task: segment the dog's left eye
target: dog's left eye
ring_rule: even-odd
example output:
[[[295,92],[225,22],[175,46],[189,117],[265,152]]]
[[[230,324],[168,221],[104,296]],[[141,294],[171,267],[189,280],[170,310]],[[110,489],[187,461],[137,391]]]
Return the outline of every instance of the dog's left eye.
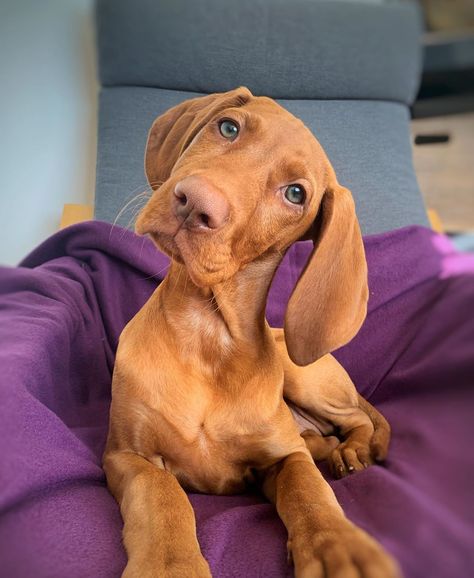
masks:
[[[234,140],[237,136],[239,132],[239,125],[235,122],[231,120],[224,120],[219,123],[219,128],[221,135],[225,138],[229,140]]]
[[[306,198],[306,194],[305,190],[301,185],[295,184],[290,184],[286,189],[284,194],[287,200],[294,204],[300,204],[300,205],[304,203]]]

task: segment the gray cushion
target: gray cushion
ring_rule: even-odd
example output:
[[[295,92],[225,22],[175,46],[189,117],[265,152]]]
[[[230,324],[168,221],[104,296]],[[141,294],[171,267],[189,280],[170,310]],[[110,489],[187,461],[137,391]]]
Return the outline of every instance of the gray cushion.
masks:
[[[373,2],[292,0],[99,0],[97,8],[100,73],[103,86],[131,85],[210,93],[229,90],[238,85],[247,85],[254,94],[296,99],[378,99],[411,103],[417,90],[420,66],[419,36],[420,24],[416,5],[411,2]]]
[[[304,121],[324,147],[336,170],[340,182],[351,189],[355,198],[360,222],[365,234],[380,232],[412,224],[427,224],[426,215],[413,171],[409,133],[409,114],[406,106],[393,102],[338,100],[333,101],[281,100],[281,104]],[[182,100],[195,96],[197,94],[140,87],[103,88],[100,102],[96,205],[96,218],[113,222],[125,204],[146,188],[143,161],[147,132],[155,117]],[[137,204],[132,202],[117,222],[126,226],[132,222]]]

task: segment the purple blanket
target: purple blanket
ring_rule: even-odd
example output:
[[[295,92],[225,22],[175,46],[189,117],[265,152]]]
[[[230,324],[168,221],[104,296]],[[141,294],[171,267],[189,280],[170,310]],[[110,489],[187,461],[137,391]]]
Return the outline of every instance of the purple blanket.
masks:
[[[76,225],[53,236],[27,257],[20,268],[0,269],[0,578],[118,578],[126,562],[121,542],[121,520],[117,505],[107,491],[100,464],[107,428],[111,375],[119,332],[154,290],[166,267],[166,259],[155,251],[150,242],[104,223],[94,222]],[[407,578],[472,578],[474,574],[474,258],[456,253],[447,239],[423,228],[411,227],[365,239],[370,278],[369,316],[357,337],[336,355],[355,381],[359,390],[387,416],[394,430],[388,462],[331,484],[349,517],[379,539],[399,559]],[[258,496],[217,497],[192,494],[201,546],[216,578],[290,577],[293,570],[286,564],[285,531],[272,506]],[[281,325],[286,301],[311,247],[302,242],[290,249],[272,287],[267,314],[272,325]]]

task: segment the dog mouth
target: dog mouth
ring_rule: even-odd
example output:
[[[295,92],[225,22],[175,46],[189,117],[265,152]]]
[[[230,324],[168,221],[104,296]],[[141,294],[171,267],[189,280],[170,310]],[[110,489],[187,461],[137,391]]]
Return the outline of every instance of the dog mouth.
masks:
[[[232,242],[230,230],[227,226],[217,230],[204,227],[196,227],[194,223],[188,223],[186,219],[182,220],[178,218],[169,210],[157,211],[146,210],[136,219],[135,232],[140,235],[148,235],[156,247],[170,258],[183,265],[184,265],[191,279],[197,286],[206,287],[220,283],[235,273],[236,265],[232,249]]]
[[[179,262],[180,263],[184,263],[184,260],[182,256],[178,246],[175,240],[174,235],[163,233],[157,231],[153,231],[147,233],[150,238],[158,250],[164,253],[169,257]]]
[[[203,242],[201,235],[193,230],[189,230],[185,227],[180,227],[173,233],[167,233],[155,230],[148,233],[155,246],[169,257],[184,265],[193,282],[197,285],[203,287],[221,282],[227,276],[225,272],[232,268],[229,257],[228,252],[223,250],[223,243],[213,242]]]

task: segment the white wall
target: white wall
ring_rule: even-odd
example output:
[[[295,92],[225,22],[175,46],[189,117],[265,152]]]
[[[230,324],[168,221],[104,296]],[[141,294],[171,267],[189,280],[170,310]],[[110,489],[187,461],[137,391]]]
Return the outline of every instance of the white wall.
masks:
[[[0,0],[0,264],[15,264],[41,241],[58,229],[63,203],[93,203],[95,172],[97,114],[97,90],[93,25],[93,0]]]

